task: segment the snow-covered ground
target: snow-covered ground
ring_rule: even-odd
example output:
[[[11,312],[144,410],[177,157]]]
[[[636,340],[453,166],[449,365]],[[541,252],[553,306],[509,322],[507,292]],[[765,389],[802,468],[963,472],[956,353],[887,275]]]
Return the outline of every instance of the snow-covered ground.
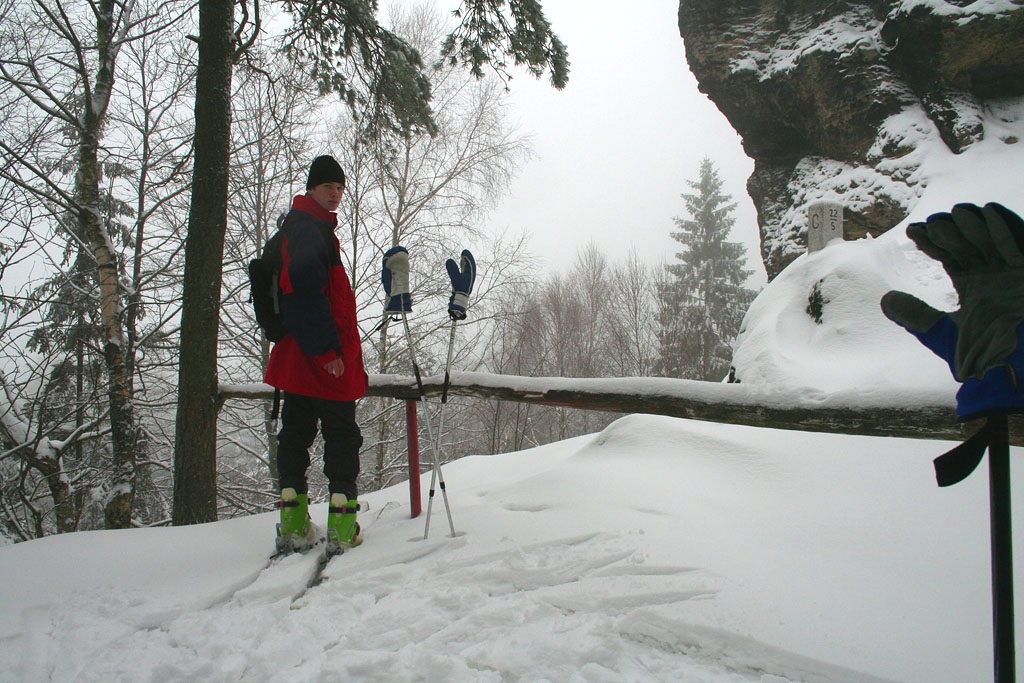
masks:
[[[955,488],[936,488],[930,462],[948,443],[774,431],[638,415],[623,418],[601,433],[514,454],[470,457],[444,467],[457,537],[451,537],[440,496],[435,501],[430,537],[423,541],[424,519],[409,519],[408,492],[401,486],[367,495],[366,544],[328,564],[326,581],[297,598],[311,562],[298,558],[260,574],[273,545],[274,513],[188,528],[80,533],[0,548],[0,681],[448,681],[871,681],[981,681],[991,674],[986,478],[983,469]]]
[[[456,533],[451,538],[440,497],[435,503],[430,538],[423,540],[424,519],[411,519],[405,486],[368,494],[365,545],[330,562],[324,582],[302,593],[312,560],[297,555],[262,573],[273,547],[274,513],[194,527],[78,533],[0,548],[0,681],[752,681],[906,681],[962,683],[992,678],[987,465],[956,487],[937,488],[930,461],[951,443],[776,431],[639,415],[624,417],[600,433],[517,453],[466,458],[444,467]],[[873,400],[914,387],[954,393],[946,366],[879,314],[877,299],[891,286],[911,291],[947,309],[956,298],[939,268],[915,252],[899,227],[880,239],[838,244],[797,260],[764,291],[749,313],[735,359],[743,383],[776,388],[779,393],[861,391]],[[1020,102],[1001,111],[996,124],[1007,128],[959,156],[938,154],[926,164],[928,184],[910,218],[917,220],[960,201],[998,201],[1024,212],[1024,144],[1002,141],[1023,138]],[[819,325],[806,312],[809,296],[817,282],[825,304]],[[1017,495],[1014,522],[1019,531],[1024,503]],[[322,502],[313,509],[317,520],[327,515]]]

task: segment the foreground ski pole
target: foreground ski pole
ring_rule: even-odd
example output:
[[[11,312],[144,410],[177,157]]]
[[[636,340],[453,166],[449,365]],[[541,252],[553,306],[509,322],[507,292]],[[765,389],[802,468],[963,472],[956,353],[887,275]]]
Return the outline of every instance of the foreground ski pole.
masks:
[[[1013,556],[1008,412],[998,411],[987,417],[983,427],[967,440],[934,461],[937,482],[940,487],[952,486],[966,479],[980,463],[987,449],[989,457],[990,539],[992,586],[994,683],[1016,683]]]
[[[411,310],[411,298],[408,275],[409,275],[408,252],[403,246],[391,247],[384,255],[382,270],[382,281],[387,299],[385,310],[385,322],[389,317],[400,316],[402,320],[412,367],[418,390],[419,402],[426,407],[426,398],[407,315]],[[429,440],[433,453],[433,466],[424,539],[427,538],[435,486],[439,479],[452,536],[456,535],[446,491],[438,453],[429,415],[425,415]]]
[[[440,442],[443,436],[445,408],[447,403],[448,393],[450,382],[450,372],[453,356],[453,350],[456,333],[457,320],[452,320],[449,340],[448,344],[447,357],[444,374],[444,379],[442,387],[441,404],[439,412],[439,422],[437,434],[438,443],[435,447],[435,451],[440,449]]]
[[[880,301],[884,315],[909,331],[946,363],[961,386],[956,395],[956,414],[964,422],[985,418],[984,426],[967,440],[934,461],[938,486],[952,486],[970,475],[988,450],[989,460],[994,679],[998,683],[1016,683],[1014,587],[1008,414],[1020,414],[1024,408],[1024,335],[1019,332],[1024,323],[1024,219],[1003,205],[991,202],[982,207],[969,203],[957,203],[950,211],[931,214],[925,222],[910,223],[905,232],[921,252],[941,263],[959,297],[960,309],[950,312],[940,311],[908,292],[890,291]]]
[[[452,537],[456,535],[446,490],[446,486],[441,468],[440,458],[437,446],[437,441],[434,436],[429,415],[425,414],[424,421],[427,425],[428,437],[431,447],[433,463],[431,481],[428,496],[428,504],[425,523],[424,540],[428,537],[433,502],[435,494],[435,486],[439,486],[441,491]],[[411,334],[406,311],[401,312],[409,354],[419,395],[420,404],[426,407],[426,398],[419,367],[416,358],[415,349]]]
[[[441,400],[436,438],[433,448],[434,454],[439,453],[444,430],[444,420],[450,382],[450,371],[452,363],[457,324],[467,317],[468,301],[476,277],[476,262],[470,250],[463,250],[458,264],[452,259],[446,260],[446,268],[452,284],[452,294],[449,301],[448,312],[452,322],[448,344]],[[429,531],[429,512],[431,499],[428,503],[428,515],[424,539]]]
[[[444,428],[444,415],[450,378],[450,367],[452,360],[456,323],[454,319],[452,323],[447,357],[439,416],[438,429],[436,436],[429,434],[429,416],[426,416],[428,427],[428,438],[433,438],[432,450],[436,463],[440,449],[440,444]],[[433,475],[429,491],[427,513],[424,534],[424,540],[428,538],[432,504],[434,495],[434,477]],[[440,485],[445,502],[446,510],[449,506],[443,476],[438,462],[435,467],[435,472],[440,478]],[[450,509],[448,513],[449,523],[452,528],[452,534],[456,535],[452,523]],[[417,381],[419,381],[418,370],[417,372]]]

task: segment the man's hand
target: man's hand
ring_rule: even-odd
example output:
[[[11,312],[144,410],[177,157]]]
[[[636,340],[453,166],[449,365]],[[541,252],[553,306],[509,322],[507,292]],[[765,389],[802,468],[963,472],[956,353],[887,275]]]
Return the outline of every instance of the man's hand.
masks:
[[[950,277],[960,299],[960,309],[948,314],[937,310],[905,293],[891,292],[882,299],[882,310],[887,317],[913,332],[924,335],[936,324],[948,316],[955,327],[955,349],[929,347],[949,362],[958,381],[962,382],[969,378],[982,379],[992,367],[1001,366],[1018,345],[1017,329],[1024,318],[1024,224],[1018,216],[999,204],[991,203],[982,208],[969,204],[957,204],[950,213],[933,214],[925,223],[911,223],[906,232],[921,251],[940,262]]]
[[[336,378],[340,378],[344,375],[345,365],[343,360],[340,356],[325,364],[323,368],[328,374]]]
[[[964,418],[998,409],[1021,410],[1024,406],[1024,241],[1024,220],[996,202],[981,207],[971,204],[957,204],[951,212],[934,214],[923,223],[912,223],[906,233],[921,251],[940,262],[950,278],[959,298],[960,309],[950,312],[939,311],[906,292],[890,291],[882,298],[881,309],[886,316],[912,333],[927,347],[947,362],[956,380],[963,384],[957,396],[957,413]]]

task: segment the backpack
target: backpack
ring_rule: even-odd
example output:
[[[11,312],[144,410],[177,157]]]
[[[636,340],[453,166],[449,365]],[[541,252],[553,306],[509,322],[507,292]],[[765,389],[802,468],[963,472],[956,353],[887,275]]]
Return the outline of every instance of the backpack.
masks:
[[[277,343],[287,334],[280,308],[280,292],[279,281],[283,266],[282,249],[286,217],[282,215],[277,221],[278,229],[265,245],[261,257],[250,261],[248,269],[250,282],[250,298],[258,325],[268,340]]]

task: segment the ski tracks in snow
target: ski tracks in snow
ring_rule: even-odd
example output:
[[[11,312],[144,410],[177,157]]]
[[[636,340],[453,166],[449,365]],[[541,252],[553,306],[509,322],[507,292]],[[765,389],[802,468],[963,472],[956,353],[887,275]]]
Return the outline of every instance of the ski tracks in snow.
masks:
[[[689,605],[714,599],[723,581],[707,571],[687,567],[648,565],[639,534],[591,533],[524,546],[507,540],[476,547],[469,537],[443,537],[410,543],[393,543],[371,555],[336,556],[325,568],[322,583],[304,590],[316,567],[316,557],[290,556],[261,572],[257,579],[206,609],[174,616],[158,627],[119,633],[120,646],[103,645],[93,661],[59,662],[48,671],[54,679],[160,681],[339,681],[486,681],[541,680],[588,681],[659,680],[770,682],[792,680],[863,680],[838,669],[772,649],[721,628],[717,630],[688,619]],[[765,670],[767,661],[779,670]]]
[[[714,595],[713,578],[686,567],[654,567],[646,565],[634,539],[607,534],[589,534],[525,546],[509,544],[509,549],[478,553],[462,538],[417,544],[373,567],[363,567],[341,579],[335,575],[343,567],[330,565],[332,580],[304,596],[303,617],[324,626],[337,621],[335,615],[353,613],[353,628],[345,630],[317,663],[324,679],[409,680],[408,671],[419,671],[423,680],[501,681],[513,680],[623,680],[622,676],[650,679],[678,671],[681,657],[623,637],[614,620],[647,608],[668,606]],[[644,661],[652,651],[676,668],[658,672],[649,669]]]

